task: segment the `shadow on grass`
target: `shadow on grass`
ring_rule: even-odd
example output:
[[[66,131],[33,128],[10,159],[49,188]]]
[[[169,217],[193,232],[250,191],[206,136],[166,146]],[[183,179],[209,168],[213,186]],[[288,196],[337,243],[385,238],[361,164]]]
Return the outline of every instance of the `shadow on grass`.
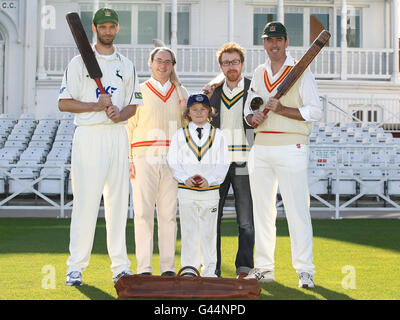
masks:
[[[260,299],[271,300],[321,300],[311,293],[316,293],[320,295],[327,300],[354,300],[348,296],[348,295],[330,290],[321,286],[316,285],[316,287],[311,289],[301,289],[291,288],[283,285],[277,282],[266,284],[261,284],[262,291],[260,295]]]
[[[90,285],[84,284],[81,286],[74,287],[91,300],[115,300],[116,298],[105,292],[100,289]]]
[[[314,238],[318,237],[363,245],[400,252],[400,234],[398,231],[400,227],[400,219],[353,219],[331,220],[313,219],[312,222]],[[236,221],[232,219],[224,220],[222,227],[222,236],[229,236],[234,237],[238,235]],[[276,220],[277,237],[289,237],[288,227],[286,219],[282,218]]]
[[[327,300],[354,300],[347,295],[330,290],[321,286],[317,286],[312,289],[297,289],[288,287],[276,282],[272,283],[266,284],[261,284],[262,291],[259,298],[261,300],[321,300],[312,293],[317,293]],[[98,288],[85,284],[75,288],[91,300],[116,300],[116,298]],[[130,299],[118,299],[121,300],[132,300]],[[131,299],[134,300],[143,300],[141,299]],[[190,300],[198,300],[196,299],[187,299]],[[161,299],[168,301],[169,299]],[[157,299],[149,299],[152,300],[159,300]]]
[[[0,223],[0,253],[18,253],[22,252],[35,253],[68,253],[70,219],[5,218],[1,218]],[[400,227],[400,219],[359,219],[325,220],[318,219],[313,221],[314,238],[318,237],[353,243],[400,252],[400,235],[398,231]],[[101,217],[97,222],[95,236],[92,253],[107,254],[105,220]],[[238,233],[236,219],[227,219],[223,221],[221,232],[223,237],[237,237]],[[133,220],[128,220],[126,231],[126,240],[128,252],[135,252]],[[276,223],[278,237],[284,237],[289,236],[287,223],[286,219],[278,219]],[[154,238],[154,253],[158,254],[157,221],[155,221]],[[180,239],[179,224],[178,219],[178,239]],[[179,247],[176,252],[179,254]]]

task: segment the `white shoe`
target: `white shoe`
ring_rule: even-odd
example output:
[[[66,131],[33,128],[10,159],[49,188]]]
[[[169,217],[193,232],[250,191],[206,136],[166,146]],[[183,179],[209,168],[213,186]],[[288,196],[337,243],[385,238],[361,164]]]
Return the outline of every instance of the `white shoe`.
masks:
[[[133,273],[128,269],[126,270],[125,270],[121,272],[117,275],[113,277],[113,281],[114,283],[117,282],[120,277],[127,275],[133,275]]]
[[[299,278],[299,288],[315,288],[313,276],[311,273],[305,272],[301,272],[298,274]]]
[[[274,271],[263,269],[255,268],[250,270],[249,274],[245,277],[243,278],[248,280],[251,279],[255,279],[262,283],[266,283],[275,281],[274,272]]]
[[[72,271],[68,273],[67,272],[66,281],[66,285],[71,286],[81,286],[82,284],[82,272],[78,271]]]

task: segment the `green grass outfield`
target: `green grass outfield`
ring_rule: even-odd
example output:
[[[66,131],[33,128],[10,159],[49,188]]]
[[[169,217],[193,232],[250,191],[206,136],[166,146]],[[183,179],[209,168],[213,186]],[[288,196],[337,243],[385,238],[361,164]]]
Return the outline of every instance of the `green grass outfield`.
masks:
[[[263,284],[260,299],[307,300],[338,300],[359,299],[364,300],[379,299],[400,300],[400,220],[379,219],[375,220],[313,220],[314,238],[314,262],[316,266],[315,289],[299,289],[297,276],[291,265],[290,243],[286,220],[277,219],[277,230],[275,283]],[[0,224],[0,300],[39,300],[116,299],[117,295],[113,286],[109,260],[106,249],[104,218],[98,220],[94,244],[90,264],[83,274],[84,285],[80,287],[67,287],[65,283],[66,261],[68,257],[69,227],[70,219],[2,218]],[[237,238],[236,221],[223,219],[222,231],[223,277],[235,277],[234,263],[237,246]],[[136,260],[134,254],[133,222],[129,219],[127,231],[127,246],[132,265],[132,271],[136,272]],[[153,260],[154,274],[159,274],[157,242],[155,240],[155,252]],[[176,257],[177,269],[180,265],[180,239],[178,239]]]

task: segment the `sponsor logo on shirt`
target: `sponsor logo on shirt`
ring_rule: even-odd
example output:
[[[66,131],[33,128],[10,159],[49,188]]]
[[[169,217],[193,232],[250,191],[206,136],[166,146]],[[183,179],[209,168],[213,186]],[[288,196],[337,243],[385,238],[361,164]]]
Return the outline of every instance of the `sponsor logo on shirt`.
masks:
[[[117,88],[109,86],[108,87],[104,87],[104,89],[107,95],[108,94],[113,94],[117,89]],[[97,87],[96,90],[96,98],[98,98],[100,94],[101,94],[99,89]]]
[[[142,93],[140,92],[135,92],[135,98],[138,99],[142,99]]]

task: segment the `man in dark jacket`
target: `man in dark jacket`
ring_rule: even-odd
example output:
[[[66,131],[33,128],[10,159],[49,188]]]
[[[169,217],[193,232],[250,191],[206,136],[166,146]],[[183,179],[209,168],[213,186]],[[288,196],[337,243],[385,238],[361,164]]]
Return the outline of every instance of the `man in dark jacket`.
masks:
[[[235,262],[237,277],[245,277],[253,266],[254,230],[252,200],[250,190],[247,163],[247,156],[254,139],[253,129],[244,121],[243,110],[250,84],[250,80],[242,76],[242,69],[244,65],[244,50],[237,43],[231,42],[223,45],[216,54],[221,70],[225,77],[224,81],[216,86],[207,85],[203,89],[210,98],[211,105],[215,108],[216,114],[210,124],[222,130],[225,136],[231,156],[232,162],[225,180],[221,185],[218,215],[217,236],[217,261],[216,272],[217,276],[221,276],[221,223],[224,205],[228,192],[232,185],[234,195],[239,237],[238,242],[238,249]]]

